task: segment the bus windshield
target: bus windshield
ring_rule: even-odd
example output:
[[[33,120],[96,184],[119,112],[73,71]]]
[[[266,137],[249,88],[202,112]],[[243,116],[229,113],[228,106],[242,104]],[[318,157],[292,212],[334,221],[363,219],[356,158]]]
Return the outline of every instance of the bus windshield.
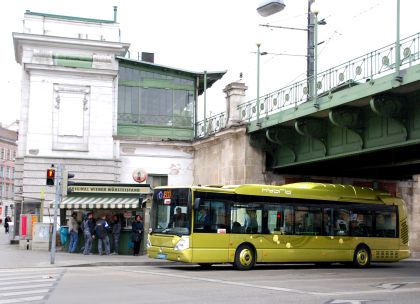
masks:
[[[152,233],[158,233],[173,234],[181,236],[190,234],[191,222],[190,220],[191,216],[191,208],[190,199],[191,195],[189,189],[156,189],[153,198],[153,204],[151,217]]]

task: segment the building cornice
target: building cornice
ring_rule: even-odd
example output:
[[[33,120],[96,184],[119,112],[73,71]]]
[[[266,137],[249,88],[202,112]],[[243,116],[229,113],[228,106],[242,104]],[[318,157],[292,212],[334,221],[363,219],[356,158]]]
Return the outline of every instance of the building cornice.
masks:
[[[47,47],[45,46],[72,49],[77,49],[106,52],[110,52],[118,56],[124,56],[126,53],[130,45],[129,43],[95,40],[84,39],[64,37],[42,35],[22,33],[17,33],[12,33],[13,38],[16,62],[22,64],[22,45],[26,44]]]
[[[117,76],[118,72],[118,70],[105,69],[99,69],[77,68],[77,69],[69,67],[55,66],[39,64],[26,63],[25,66],[25,70],[40,71],[51,71],[64,73],[68,75],[69,74],[81,74],[85,75],[87,74],[94,75],[109,76],[113,77]]]

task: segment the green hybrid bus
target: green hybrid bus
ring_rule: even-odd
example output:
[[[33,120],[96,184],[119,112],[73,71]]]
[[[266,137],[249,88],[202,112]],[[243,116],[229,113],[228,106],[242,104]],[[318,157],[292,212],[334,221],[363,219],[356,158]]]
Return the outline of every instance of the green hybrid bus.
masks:
[[[204,267],[220,263],[232,263],[237,269],[244,270],[252,269],[256,263],[348,263],[360,268],[367,267],[372,262],[396,262],[409,256],[407,214],[404,202],[386,192],[369,188],[346,185],[311,183],[297,183],[280,186],[262,185],[169,187],[158,187],[154,191],[151,213],[151,228],[147,243],[148,257],[198,264]]]

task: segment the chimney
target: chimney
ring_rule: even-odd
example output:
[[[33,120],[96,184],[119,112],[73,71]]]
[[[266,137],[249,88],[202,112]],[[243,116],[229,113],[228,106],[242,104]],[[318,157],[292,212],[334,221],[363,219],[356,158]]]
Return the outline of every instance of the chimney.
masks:
[[[114,20],[112,21],[117,22],[117,6],[112,7],[114,8]]]
[[[146,62],[153,63],[154,63],[154,53],[142,52],[141,55],[141,60]]]

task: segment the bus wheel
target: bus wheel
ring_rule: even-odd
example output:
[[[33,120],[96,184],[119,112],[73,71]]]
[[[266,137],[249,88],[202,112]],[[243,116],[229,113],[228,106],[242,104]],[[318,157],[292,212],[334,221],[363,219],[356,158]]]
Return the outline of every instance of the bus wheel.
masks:
[[[353,261],[353,265],[358,268],[364,268],[369,266],[371,261],[371,257],[369,248],[368,247],[364,245],[361,245],[357,247],[355,251]]]
[[[252,248],[248,245],[243,245],[239,246],[235,254],[235,260],[234,264],[237,269],[240,270],[248,270],[252,269],[255,263],[255,254],[253,248]]]

